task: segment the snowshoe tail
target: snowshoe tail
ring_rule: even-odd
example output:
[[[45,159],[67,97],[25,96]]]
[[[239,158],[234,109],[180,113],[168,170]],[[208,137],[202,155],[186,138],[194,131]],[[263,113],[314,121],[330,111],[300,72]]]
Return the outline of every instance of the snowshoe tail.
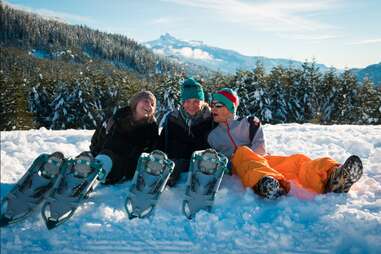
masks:
[[[41,212],[42,217],[48,229],[52,229],[60,225],[70,219],[83,200],[87,198],[90,192],[94,189],[98,182],[97,178],[99,170],[101,166],[94,161],[92,155],[87,152],[83,152],[73,160],[69,160],[64,169],[61,177],[57,181],[52,191],[43,206]]]
[[[174,163],[167,158],[166,154],[158,150],[149,153],[142,153],[138,161],[137,169],[134,176],[128,195],[125,201],[125,206],[129,219],[132,219],[137,217],[142,218],[146,217],[152,214],[160,195],[163,191],[174,168]]]
[[[195,151],[192,156],[186,189],[182,207],[184,215],[189,219],[192,219],[198,211],[203,210],[210,212],[212,208],[216,192],[218,191],[221,182],[226,168],[227,162],[228,161],[226,157],[212,149],[209,149],[201,151]]]
[[[29,216],[44,199],[48,194],[61,173],[62,167],[65,161],[63,153],[57,152],[50,154],[41,154],[33,163],[21,179],[17,182],[15,186],[1,202],[0,228],[23,220]]]

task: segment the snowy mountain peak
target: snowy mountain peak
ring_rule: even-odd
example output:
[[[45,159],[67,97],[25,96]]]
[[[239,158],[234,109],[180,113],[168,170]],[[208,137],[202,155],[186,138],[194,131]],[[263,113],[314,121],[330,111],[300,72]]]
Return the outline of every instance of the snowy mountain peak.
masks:
[[[196,40],[193,40],[189,41],[189,43],[195,46],[200,46],[204,44],[203,41]]]
[[[178,41],[175,37],[168,33],[164,33],[166,34],[161,35],[159,39],[160,40],[164,42],[174,42]]]
[[[166,32],[165,34],[161,35],[159,39],[146,42],[144,45],[154,51],[155,53],[163,55],[181,62],[194,64],[202,66],[214,71],[220,71],[226,73],[233,73],[238,70],[251,70],[255,68],[258,62],[261,62],[266,70],[269,71],[274,67],[280,65],[286,67],[291,65],[294,67],[298,67],[302,66],[302,62],[286,59],[273,59],[260,56],[245,56],[236,51],[210,46],[199,40],[181,40]],[[328,69],[326,66],[318,64],[318,66],[323,71]]]

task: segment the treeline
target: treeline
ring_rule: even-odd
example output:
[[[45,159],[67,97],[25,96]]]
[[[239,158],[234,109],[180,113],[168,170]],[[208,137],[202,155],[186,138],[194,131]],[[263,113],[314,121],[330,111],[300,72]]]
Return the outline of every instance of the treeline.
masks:
[[[74,65],[63,62],[48,60],[39,60],[24,54],[19,49],[8,49],[0,54],[1,59],[14,59],[13,64],[0,65],[0,108],[0,130],[26,129],[44,127],[51,129],[93,129],[106,117],[110,115],[118,108],[127,104],[132,94],[142,89],[152,90],[158,98],[158,119],[167,111],[179,106],[179,83],[185,76],[181,74],[175,75],[157,76],[149,81],[140,79],[129,73],[101,63],[78,64]],[[203,84],[209,99],[212,92],[222,87],[230,87],[237,90],[241,100],[238,110],[239,115],[256,115],[265,123],[288,123],[292,122],[303,123],[338,124],[381,124],[381,90],[377,88],[367,79],[360,84],[349,70],[340,75],[333,71],[321,74],[314,63],[305,63],[301,69],[277,67],[267,74],[260,64],[253,71],[239,71],[233,76],[216,75],[204,78],[196,76]]]
[[[276,67],[268,74],[265,73],[263,67],[259,64],[254,71],[240,72],[235,75],[232,82],[238,89],[242,99],[241,103],[240,113],[244,115],[249,114],[259,115],[263,122],[270,123],[287,123],[291,122],[304,123],[308,122],[324,124],[381,124],[381,89],[375,87],[371,81],[366,79],[360,83],[350,71],[346,70],[341,74],[337,74],[334,69],[322,74],[314,63],[304,63],[302,68],[290,68]]]
[[[149,79],[144,79],[130,72],[116,68],[112,65],[97,61],[80,64],[74,64],[63,61],[44,59],[38,59],[17,48],[0,48],[0,126],[0,130],[25,129],[44,127],[55,129],[80,128],[93,128],[104,116],[112,113],[116,108],[126,104],[131,95],[141,89],[152,89],[162,76],[154,76]]]
[[[236,90],[241,98],[238,112],[238,116],[254,115],[260,118],[262,122],[271,124],[288,123],[347,124],[381,124],[381,87],[376,87],[368,78],[359,82],[349,69],[340,74],[333,69],[324,73],[320,72],[315,63],[305,63],[299,68],[285,68],[280,66],[273,68],[270,73],[266,73],[260,62],[253,71],[238,71],[235,75],[225,76],[220,74],[210,77],[203,81],[206,91],[210,93],[222,87],[229,87]],[[171,89],[174,100],[178,104],[178,90]]]

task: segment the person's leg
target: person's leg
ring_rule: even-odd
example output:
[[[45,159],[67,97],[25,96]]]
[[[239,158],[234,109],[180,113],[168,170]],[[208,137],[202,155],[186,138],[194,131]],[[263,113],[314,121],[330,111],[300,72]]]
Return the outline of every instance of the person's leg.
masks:
[[[270,166],[285,176],[287,180],[296,180],[303,187],[313,191],[317,193],[323,193],[329,176],[333,169],[337,168],[340,165],[336,161],[328,157],[319,158],[313,160],[305,155],[301,154],[294,154],[294,155],[283,157],[285,156],[272,156],[266,157]]]
[[[240,178],[242,182],[245,187],[253,187],[265,176],[269,176],[274,178],[279,181],[282,187],[284,187],[287,193],[289,189],[289,185],[285,177],[279,172],[275,169],[271,167],[268,163],[266,158],[257,154],[247,147],[243,146],[238,148],[232,157],[231,160],[233,168],[233,173],[237,174]]]
[[[176,185],[180,178],[182,172],[184,172],[188,171],[189,165],[189,160],[187,159],[171,159],[174,161],[175,165],[175,167],[167,183],[167,184],[169,187],[173,187]]]

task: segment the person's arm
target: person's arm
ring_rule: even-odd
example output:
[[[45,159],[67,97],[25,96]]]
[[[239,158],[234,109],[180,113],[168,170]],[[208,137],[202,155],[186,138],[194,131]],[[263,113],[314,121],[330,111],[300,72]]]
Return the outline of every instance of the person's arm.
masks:
[[[168,152],[167,149],[168,143],[169,121],[170,123],[169,119],[171,114],[171,112],[167,112],[163,117],[159,124],[158,131],[159,135],[157,145],[157,149],[162,151],[166,153]]]
[[[264,155],[267,153],[266,149],[265,138],[262,126],[260,124],[251,142],[251,149],[256,153],[260,155]]]
[[[148,135],[149,140],[147,148],[147,151],[151,152],[152,151],[156,149],[161,150],[162,144],[161,145],[162,141],[160,139],[158,126],[156,122],[155,122],[150,125],[150,135]]]
[[[214,134],[210,133],[209,134],[207,138],[207,141],[211,148],[218,150],[215,143],[213,138],[212,135]]]

